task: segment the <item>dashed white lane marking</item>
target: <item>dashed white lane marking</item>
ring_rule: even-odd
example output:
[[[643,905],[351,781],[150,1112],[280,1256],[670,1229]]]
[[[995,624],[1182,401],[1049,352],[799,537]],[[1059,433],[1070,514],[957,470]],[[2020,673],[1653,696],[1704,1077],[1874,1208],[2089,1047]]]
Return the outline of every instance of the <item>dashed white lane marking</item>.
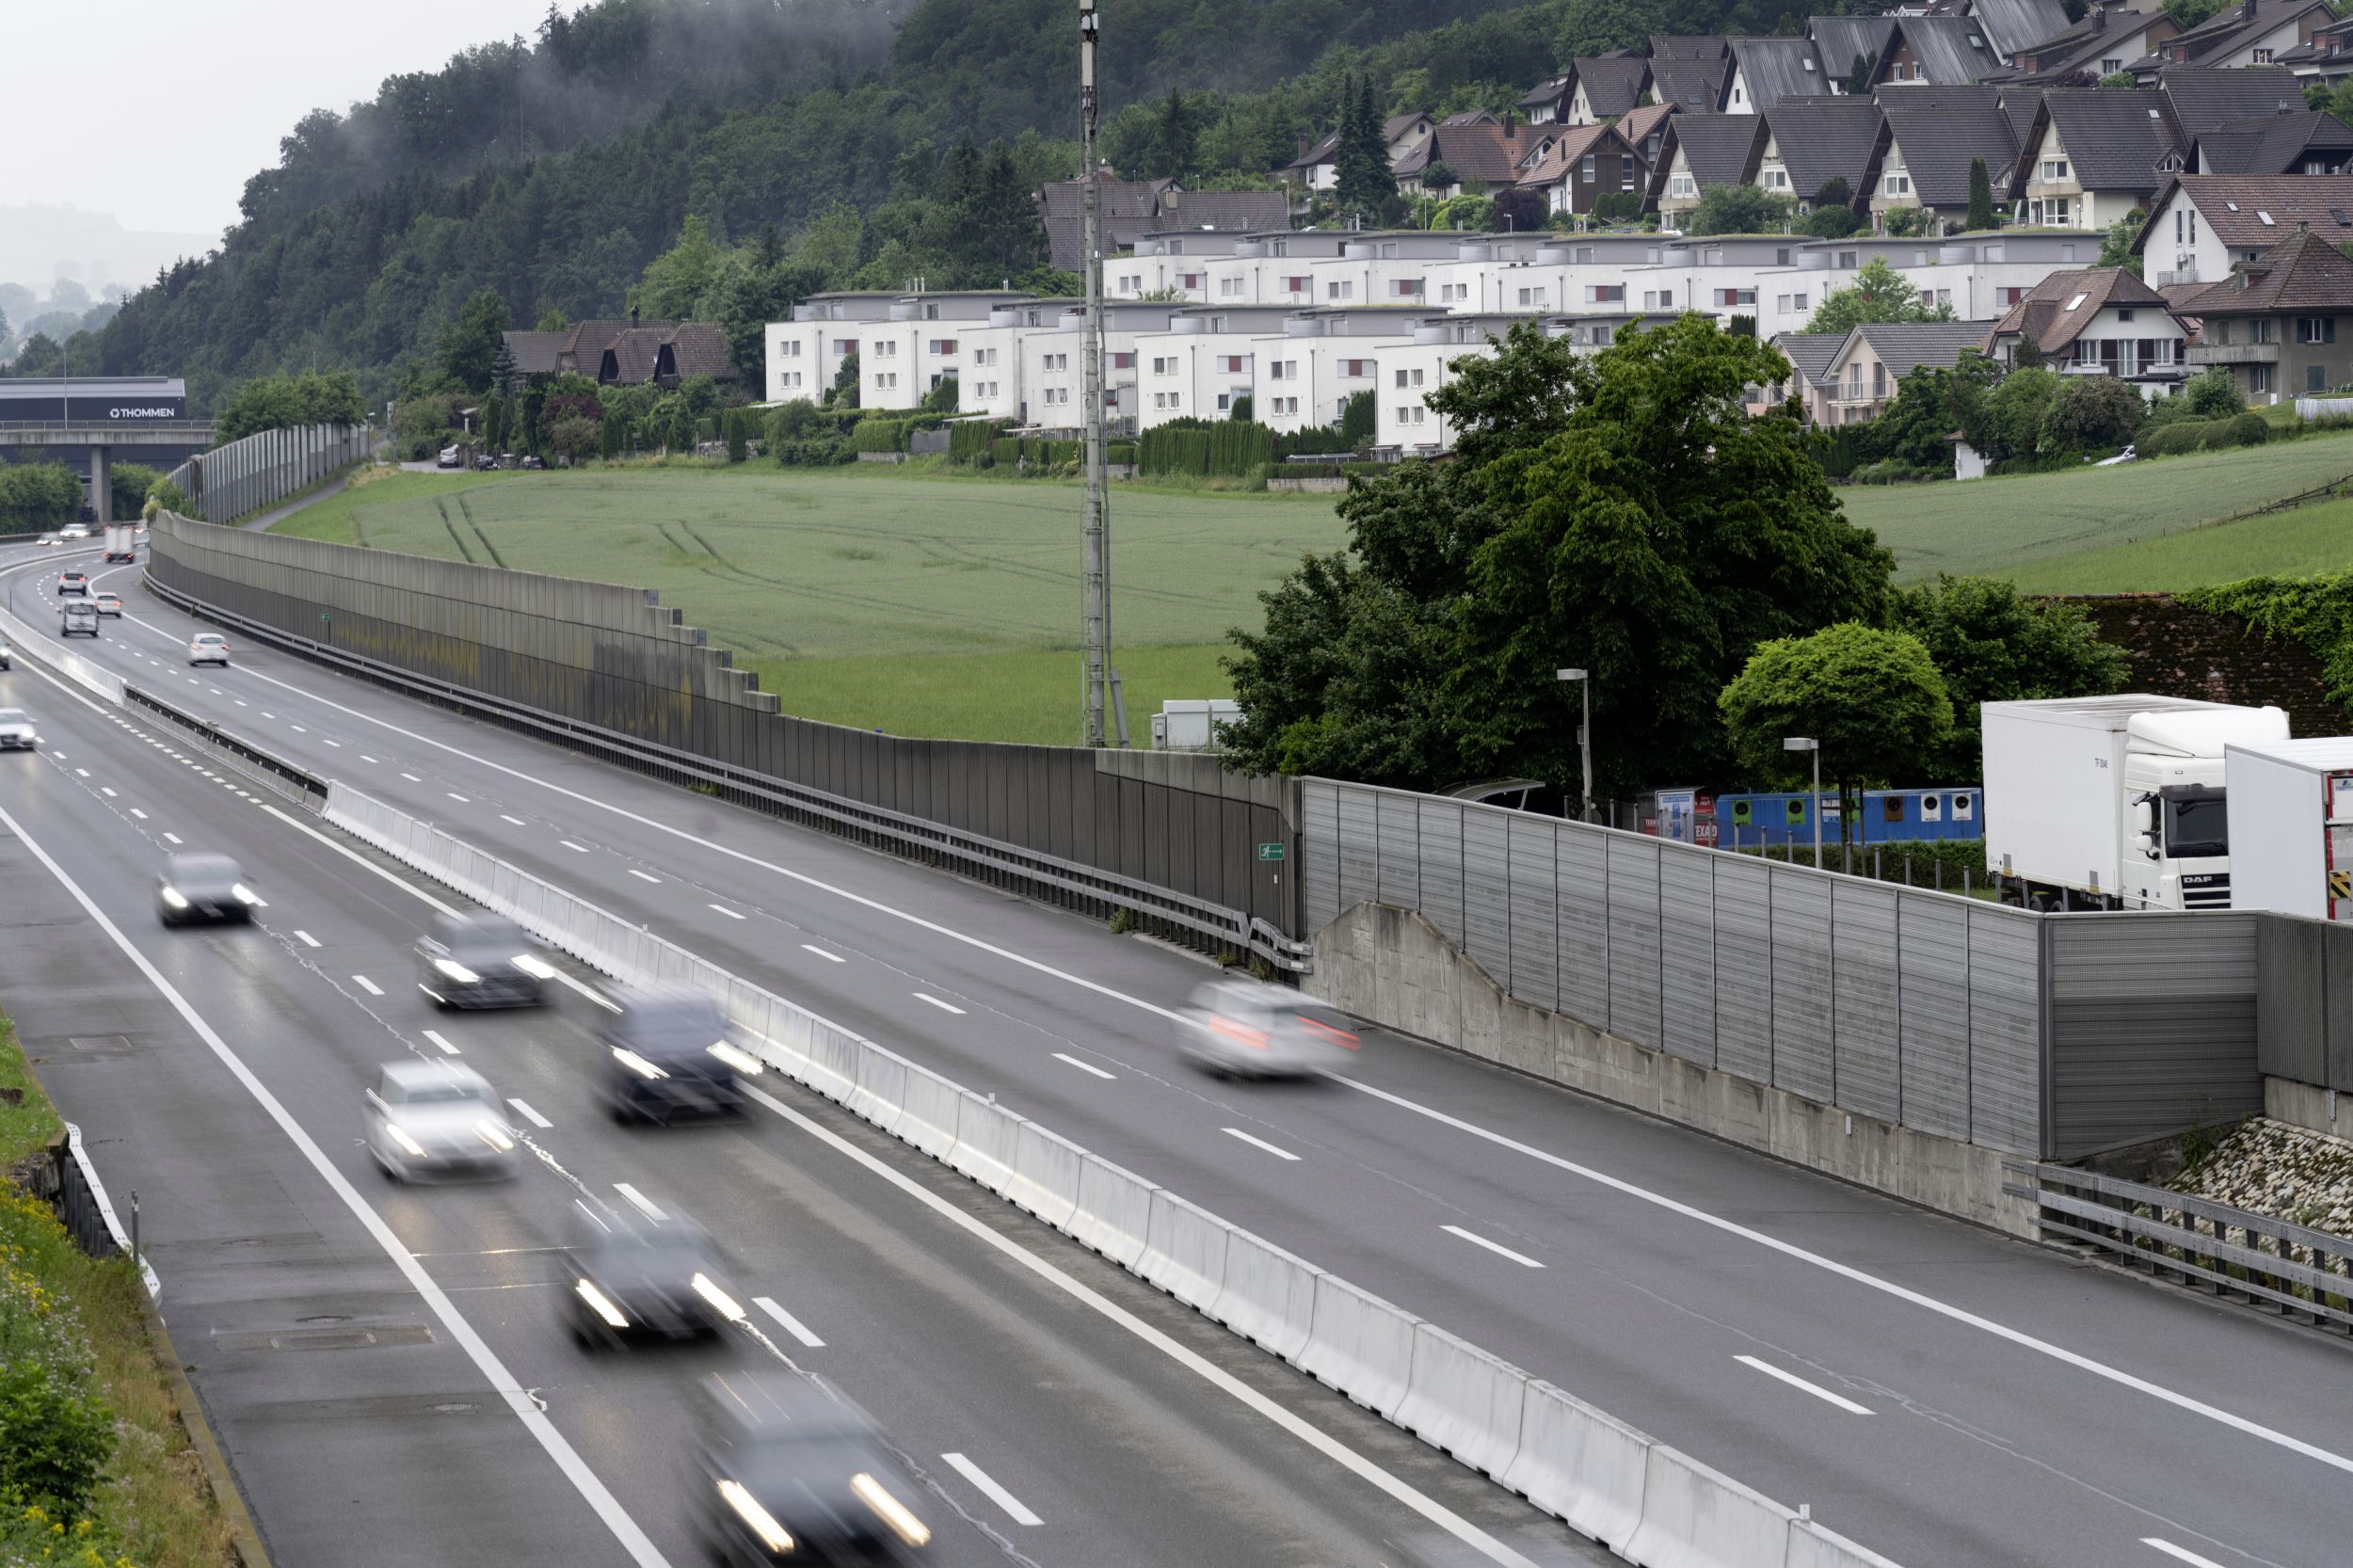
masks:
[[[166,831],[162,836],[168,842],[177,845],[183,842],[179,836]]]
[[[356,984],[372,996],[379,997],[384,994],[381,988],[365,976],[356,974],[351,977]]]
[[[89,777],[89,770],[85,768],[75,767],[76,775],[82,777]]]
[[[1799,1389],[1851,1414],[1867,1416],[1874,1413],[1868,1408],[1752,1355],[1742,1354],[1735,1357],[1737,1362]]]
[[[246,707],[249,705],[243,699],[232,699],[237,707]]]
[[[1441,1228],[1450,1234],[1530,1269],[1541,1269],[1545,1266],[1539,1261],[1502,1246],[1458,1225],[1447,1224]]]
[[[461,1054],[458,1048],[436,1031],[427,1029],[422,1032],[425,1038],[446,1054],[453,1056]]]
[[[1221,1129],[1228,1135],[1288,1161],[1298,1161],[1301,1157],[1235,1128],[1228,1127]]]
[[[101,786],[101,791],[102,794],[107,797],[112,798],[117,796],[117,792],[113,788]]]
[[[131,816],[138,820],[147,820],[148,814],[137,808],[129,808]]]
[[[460,803],[471,803],[469,797],[455,792],[444,792],[448,798]]]
[[[1113,1080],[1117,1076],[1063,1052],[1053,1052],[1052,1055],[1058,1060],[1103,1080]]]
[[[830,962],[840,963],[847,962],[841,956],[809,943],[801,944],[804,950]]]
[[[372,756],[365,754],[361,754],[361,760],[371,764],[376,764],[379,760]]]
[[[506,813],[500,813],[501,820],[515,825],[526,825],[523,820]]]
[[[2183,1562],[2190,1564],[2195,1568],[2222,1568],[2222,1565],[2159,1538],[2141,1538],[2141,1544]]]
[[[327,739],[323,738],[327,746],[337,748],[341,748],[343,743],[330,739]]]
[[[926,993],[915,992],[916,999],[945,1012],[958,1016],[964,1016],[967,1010],[945,1001]]]
[[[942,1453],[942,1459],[992,1501],[1017,1524],[1026,1527],[1037,1527],[1042,1520],[1002,1486],[961,1453]]]
[[[729,918],[741,920],[745,918],[741,913],[717,903],[711,903],[706,906]]]
[[[634,868],[627,868],[631,874],[649,883],[659,884],[661,879]]]
[[[591,853],[586,846],[567,839],[558,840],[562,846],[579,853]]]
[[[418,782],[422,781],[418,776],[404,771],[400,776],[403,779],[413,782]]]
[[[321,945],[317,939],[305,931],[297,929],[293,932],[294,936],[308,947],[315,949]]]
[[[824,1348],[824,1342],[773,1299],[764,1296],[753,1298],[754,1304],[773,1318],[806,1348]]]
[[[667,1218],[664,1212],[631,1184],[623,1182],[615,1184],[616,1191],[629,1202],[650,1219],[660,1221]]]
[[[308,729],[297,724],[291,726],[296,733],[308,733]]]
[[[508,1102],[517,1112],[535,1126],[542,1129],[551,1128],[553,1124],[525,1101],[510,1096]]]

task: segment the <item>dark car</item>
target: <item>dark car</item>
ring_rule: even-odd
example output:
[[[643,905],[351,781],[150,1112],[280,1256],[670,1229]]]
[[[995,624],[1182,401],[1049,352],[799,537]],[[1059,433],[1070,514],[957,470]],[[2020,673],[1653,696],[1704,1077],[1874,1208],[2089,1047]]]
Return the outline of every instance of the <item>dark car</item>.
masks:
[[[497,472],[500,467],[499,459],[494,456],[483,453],[474,459],[473,467],[478,472]]]
[[[495,917],[440,916],[414,948],[420,964],[420,988],[440,1008],[536,1006],[544,1002],[544,983],[556,971],[537,952],[537,945],[514,921]]]
[[[195,921],[230,921],[249,923],[262,901],[250,890],[237,863],[226,856],[202,854],[170,856],[156,882],[159,920],[168,927]]]
[[[902,1473],[868,1416],[816,1384],[787,1373],[742,1372],[712,1376],[703,1387],[690,1470],[694,1528],[713,1560],[734,1565],[769,1564],[778,1560],[871,1562],[904,1561],[932,1539],[915,1506],[925,1497]]]
[[[744,1103],[739,1076],[760,1072],[758,1060],[728,1041],[726,1026],[713,1000],[700,993],[682,988],[618,992],[617,1010],[607,1015],[600,1032],[608,1051],[597,1088],[616,1121],[646,1120],[668,1121],[681,1114],[740,1115]]]
[[[520,467],[525,470],[536,471],[543,471],[546,466],[544,460],[536,455],[525,455],[520,461]]]
[[[12,650],[5,644],[0,644],[0,671],[8,671],[12,670]]]
[[[570,1331],[577,1345],[591,1350],[645,1338],[678,1339],[712,1336],[745,1316],[708,1237],[695,1224],[674,1216],[600,1216],[575,1205],[580,1238],[566,1256],[575,1283],[565,1298]]]

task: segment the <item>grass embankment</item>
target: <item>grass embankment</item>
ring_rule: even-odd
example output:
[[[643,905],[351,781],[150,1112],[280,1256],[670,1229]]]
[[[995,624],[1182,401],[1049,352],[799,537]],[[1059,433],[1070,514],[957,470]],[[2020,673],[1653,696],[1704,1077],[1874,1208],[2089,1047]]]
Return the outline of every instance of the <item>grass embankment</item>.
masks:
[[[788,471],[755,463],[739,467],[624,467],[552,472],[397,474],[328,499],[289,520],[280,531],[408,552],[653,588],[800,716],[902,734],[1058,744],[1077,739],[1082,536],[1079,490],[1064,484],[896,474],[879,470]],[[1114,661],[1138,744],[1163,699],[1227,696],[1225,631],[1262,620],[1257,597],[1309,552],[1336,550],[1346,536],[1329,498],[1157,490],[1119,485],[1112,493]]]
[[[2329,433],[2289,442],[2101,468],[1951,484],[1850,488],[1842,492],[1849,520],[1873,529],[1897,554],[1899,578],[1911,581],[1945,572],[2000,576],[2044,592],[2114,592],[2233,580],[2252,575],[2353,568],[2353,534],[2329,551],[2327,525],[2307,523],[2312,507],[2249,518],[2256,509],[2353,479],[2353,434]]]
[[[142,1286],[126,1258],[93,1260],[77,1248],[47,1206],[10,1176],[0,1176],[0,1562],[73,1564],[77,1568],[222,1568],[235,1561],[229,1532],[180,1422],[178,1404],[141,1311]],[[19,1091],[19,1104],[0,1095],[0,1173],[15,1173],[62,1129],[57,1115],[27,1067],[11,1028],[0,1018],[0,1088]]]

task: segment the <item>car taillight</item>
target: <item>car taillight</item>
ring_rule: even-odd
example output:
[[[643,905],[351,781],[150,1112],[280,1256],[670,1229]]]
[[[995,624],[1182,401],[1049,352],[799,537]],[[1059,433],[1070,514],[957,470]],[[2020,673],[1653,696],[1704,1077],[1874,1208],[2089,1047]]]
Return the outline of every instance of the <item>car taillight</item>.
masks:
[[[1234,1039],[1253,1048],[1264,1050],[1269,1047],[1269,1039],[1266,1033],[1222,1016],[1211,1016],[1208,1026],[1211,1031]]]
[[[1333,1043],[1352,1050],[1360,1049],[1360,1044],[1357,1034],[1337,1029],[1312,1018],[1303,1016],[1299,1020],[1305,1027]]]

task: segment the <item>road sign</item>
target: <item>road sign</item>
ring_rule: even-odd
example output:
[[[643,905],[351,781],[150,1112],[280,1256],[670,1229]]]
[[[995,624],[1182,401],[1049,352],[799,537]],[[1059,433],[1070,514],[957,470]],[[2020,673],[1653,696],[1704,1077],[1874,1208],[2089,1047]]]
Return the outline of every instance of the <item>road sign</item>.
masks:
[[[1257,847],[1257,857],[1263,861],[1283,861],[1286,856],[1285,844],[1279,841],[1260,843]]]

